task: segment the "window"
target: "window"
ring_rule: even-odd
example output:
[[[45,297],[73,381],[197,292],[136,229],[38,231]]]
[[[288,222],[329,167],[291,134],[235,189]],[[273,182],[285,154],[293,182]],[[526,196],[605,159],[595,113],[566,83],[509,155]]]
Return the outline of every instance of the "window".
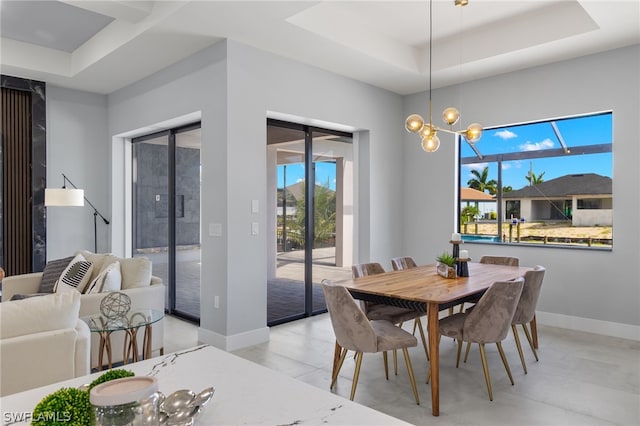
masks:
[[[587,115],[486,129],[481,140],[472,146],[460,137],[460,193],[458,217],[463,240],[478,242],[573,246],[610,249],[612,245],[612,167],[612,112]]]

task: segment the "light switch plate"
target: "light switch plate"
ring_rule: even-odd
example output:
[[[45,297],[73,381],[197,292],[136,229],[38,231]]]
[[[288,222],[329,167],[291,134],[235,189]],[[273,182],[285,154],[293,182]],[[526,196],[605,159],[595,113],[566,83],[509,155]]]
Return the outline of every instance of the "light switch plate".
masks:
[[[222,236],[222,224],[218,223],[210,223],[209,226],[209,235],[212,237],[218,237]]]
[[[251,226],[251,235],[258,235],[259,233],[259,225],[257,222],[253,222]]]
[[[254,213],[259,213],[259,201],[257,200],[252,200],[251,205],[251,212]]]

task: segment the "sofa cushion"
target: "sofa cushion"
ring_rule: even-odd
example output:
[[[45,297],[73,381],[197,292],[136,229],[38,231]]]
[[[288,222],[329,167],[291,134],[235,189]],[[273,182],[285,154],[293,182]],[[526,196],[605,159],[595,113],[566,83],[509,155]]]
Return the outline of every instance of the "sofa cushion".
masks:
[[[116,256],[109,253],[95,253],[85,250],[81,250],[76,253],[81,255],[87,260],[93,263],[94,267],[91,276],[90,281],[93,281],[106,267],[120,259]]]
[[[60,329],[75,328],[78,320],[80,305],[80,294],[76,291],[51,294],[40,297],[36,297],[2,303],[0,303],[0,339]]]
[[[120,262],[117,261],[110,264],[103,268],[96,278],[91,281],[85,292],[89,294],[93,293],[110,292],[121,290],[121,283],[122,279],[121,275]]]
[[[123,290],[150,286],[152,271],[152,263],[147,257],[136,257],[134,258],[126,258],[120,259],[122,278],[122,282],[121,289]]]
[[[32,294],[15,294],[11,297],[10,301],[21,300],[33,297],[38,297],[48,295],[53,293],[34,293]]]
[[[74,255],[66,258],[52,260],[47,263],[43,271],[43,272],[38,292],[41,293],[53,293],[55,284],[69,264],[74,258]]]
[[[89,282],[93,268],[92,262],[88,261],[80,254],[76,255],[63,272],[59,280],[55,291],[58,292],[66,286],[75,289],[79,292],[82,293]]]

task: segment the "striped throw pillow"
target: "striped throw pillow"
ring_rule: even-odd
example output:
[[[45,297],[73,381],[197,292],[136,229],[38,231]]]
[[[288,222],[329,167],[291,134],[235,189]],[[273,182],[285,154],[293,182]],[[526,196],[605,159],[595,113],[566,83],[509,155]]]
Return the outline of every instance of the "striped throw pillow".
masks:
[[[76,255],[63,272],[57,285],[55,291],[58,292],[64,290],[74,289],[81,293],[82,293],[89,282],[93,268],[92,262],[88,261],[81,255]]]

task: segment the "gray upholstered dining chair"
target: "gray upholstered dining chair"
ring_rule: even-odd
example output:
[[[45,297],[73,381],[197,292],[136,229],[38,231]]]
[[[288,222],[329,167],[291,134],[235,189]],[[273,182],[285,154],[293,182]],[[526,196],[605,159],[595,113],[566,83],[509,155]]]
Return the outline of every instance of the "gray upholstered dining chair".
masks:
[[[507,335],[520,299],[525,279],[521,277],[516,280],[510,281],[497,281],[484,293],[471,312],[459,313],[440,319],[439,330],[442,335],[454,338],[458,341],[456,364],[458,368],[463,341],[479,344],[480,351],[484,374],[490,400],[493,401],[493,396],[490,377],[485,352],[485,344],[495,342],[512,385],[514,384],[513,378],[501,344]]]
[[[341,352],[337,367],[333,373],[330,389],[334,387],[348,350],[356,351],[356,364],[351,387],[350,400],[354,399],[363,357],[363,353],[372,353],[383,352],[385,371],[388,371],[386,351],[402,349],[416,403],[420,403],[410,357],[407,348],[417,346],[417,339],[408,332],[386,320],[378,320],[370,321],[345,287],[336,285],[325,279],[321,283],[337,344],[341,346]]]
[[[424,315],[423,313],[410,309],[389,305],[370,302],[361,302],[361,307],[367,317],[371,320],[387,320],[395,324],[401,324],[406,321],[414,319],[414,331],[417,326],[420,333],[423,347],[428,360],[429,358],[428,349],[424,332],[420,317]],[[386,272],[380,263],[374,262],[368,263],[356,264],[352,266],[352,276],[357,278]],[[394,352],[394,368],[397,375],[397,360]]]
[[[546,269],[538,264],[534,269],[525,273],[524,278],[524,285],[521,296],[512,321],[512,329],[524,372],[527,374],[526,366],[523,353],[521,346],[516,325],[521,325],[524,331],[530,346],[537,362],[539,360],[531,334],[526,325],[531,323],[535,317],[535,311]]]
[[[413,258],[409,256],[403,257],[395,257],[391,259],[391,262],[393,270],[403,270],[417,267],[417,265]]]
[[[519,258],[515,257],[507,256],[493,256],[485,255],[480,258],[479,263],[488,264],[502,265],[509,266],[519,266]]]
[[[507,256],[497,256],[485,255],[480,258],[479,263],[484,264],[489,264],[511,266],[519,266],[519,258],[515,257]],[[482,295],[478,295],[476,298],[472,298],[466,301],[469,303],[476,303]],[[465,304],[463,302],[460,306],[460,312],[463,312]],[[466,361],[466,355],[465,357],[465,363]]]
[[[400,270],[404,270],[417,267],[415,260],[409,256],[402,257],[395,257],[391,259],[392,268],[396,271]],[[418,329],[421,337],[421,339],[426,356],[427,360],[429,360],[429,355],[428,346],[426,340],[423,326],[421,320],[422,315],[415,318],[414,322],[413,331],[414,336],[416,329]]]

